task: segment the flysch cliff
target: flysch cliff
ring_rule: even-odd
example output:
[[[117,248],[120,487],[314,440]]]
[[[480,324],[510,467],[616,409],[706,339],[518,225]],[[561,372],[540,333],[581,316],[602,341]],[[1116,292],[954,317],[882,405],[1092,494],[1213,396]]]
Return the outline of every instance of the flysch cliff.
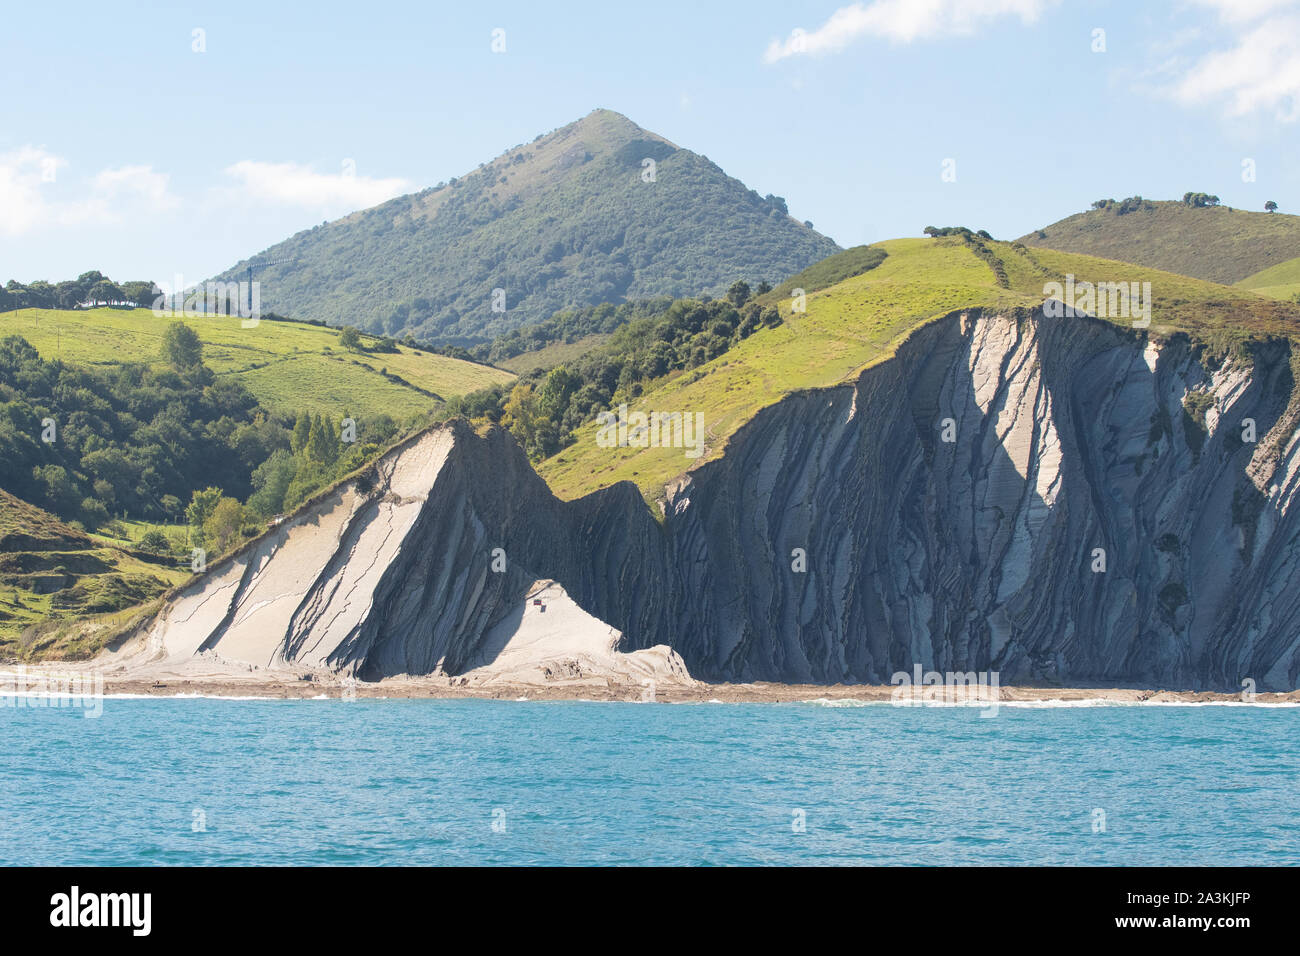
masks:
[[[1293,690],[1300,670],[1300,522],[1297,505],[1297,424],[1289,347],[1281,342],[1217,362],[1180,335],[1155,344],[1135,332],[1092,319],[971,313],[949,315],[916,331],[890,360],[865,371],[853,384],[792,395],[762,411],[732,437],[723,455],[694,469],[670,489],[661,522],[627,482],[567,503],[554,497],[507,433],[454,422],[422,434],[174,594],[150,624],[110,654],[105,664],[143,673],[205,661],[212,666],[311,670],[372,680],[411,674],[479,682],[525,673],[535,680],[883,682],[899,670],[998,671],[1001,682],[1235,690]]]
[[[166,678],[308,677],[318,681],[384,666],[383,676],[438,676],[451,685],[510,684],[580,685],[693,683],[680,657],[665,646],[622,654],[618,649],[622,634],[579,608],[556,581],[532,580],[498,551],[490,575],[477,574],[468,593],[458,595],[464,615],[456,627],[422,628],[426,638],[438,632],[441,647],[457,653],[450,673],[428,653],[404,657],[384,656],[395,588],[403,603],[427,596],[435,605],[445,587],[462,588],[468,577],[415,581],[410,563],[426,542],[428,518],[457,500],[445,492],[449,454],[474,433],[447,427],[428,431],[388,454],[365,473],[332,489],[248,546],[177,591],[148,625],[108,652],[102,661],[111,676]],[[372,647],[376,634],[385,636],[379,648]]]

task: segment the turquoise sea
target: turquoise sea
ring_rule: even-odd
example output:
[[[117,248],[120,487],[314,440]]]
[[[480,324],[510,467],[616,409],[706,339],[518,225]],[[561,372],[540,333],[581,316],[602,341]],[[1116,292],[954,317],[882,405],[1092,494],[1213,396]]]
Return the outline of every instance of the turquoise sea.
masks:
[[[638,704],[469,701],[109,699],[97,720],[70,709],[0,706],[0,861],[7,864],[1135,864],[1294,864],[1300,861],[1300,708],[1225,706],[1002,707],[993,719],[965,707],[826,706],[815,704]]]

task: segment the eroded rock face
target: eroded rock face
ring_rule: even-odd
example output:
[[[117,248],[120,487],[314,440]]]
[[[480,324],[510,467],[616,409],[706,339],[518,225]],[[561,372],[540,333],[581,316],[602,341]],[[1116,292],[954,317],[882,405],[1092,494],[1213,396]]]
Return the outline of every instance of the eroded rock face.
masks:
[[[1287,433],[1280,462],[1272,441],[1295,424],[1280,425],[1293,388],[1285,348],[1258,356],[1254,367],[1202,368],[1185,341],[1146,351],[1123,331],[1092,320],[964,316],[927,327],[906,344],[894,361],[865,373],[855,386],[798,396],[762,413],[734,440],[723,460],[699,470],[673,501],[672,539],[687,595],[708,594],[676,645],[698,677],[885,681],[897,670],[999,670],[1004,683],[1034,680],[1235,688],[1247,677],[1263,688],[1296,687],[1300,625],[1296,605],[1295,439]],[[1203,432],[1182,410],[1186,394],[1207,388],[1215,399]],[[1258,443],[1241,443],[1241,419],[1254,418]],[[808,572],[792,573],[792,551],[806,549]]]
[[[671,491],[662,525],[626,482],[567,504],[554,498],[507,434],[451,423],[390,454],[363,485],[346,485],[210,574],[165,608],[150,633],[158,654],[213,653],[324,667],[370,679],[402,674],[464,673],[490,664],[510,642],[501,636],[538,580],[556,581],[582,610],[620,633],[624,652],[668,644],[698,679],[882,683],[899,670],[997,670],[1004,684],[1038,680],[1234,690],[1251,678],[1259,689],[1295,689],[1300,664],[1300,528],[1296,521],[1297,451],[1289,354],[1284,344],[1209,370],[1181,338],[1150,348],[1128,331],[1088,319],[969,314],[931,323],[852,385],[797,394],[761,412],[733,437],[723,457],[700,466]],[[1257,442],[1241,441],[1245,418],[1254,419]]]
[[[624,653],[618,650],[623,634],[578,607],[556,581],[538,581],[529,589],[520,605],[490,629],[478,646],[476,659],[470,662],[462,680],[465,685],[580,685],[601,682],[622,684],[635,683],[646,689],[646,698],[652,700],[655,686],[693,683],[681,656],[665,645]]]

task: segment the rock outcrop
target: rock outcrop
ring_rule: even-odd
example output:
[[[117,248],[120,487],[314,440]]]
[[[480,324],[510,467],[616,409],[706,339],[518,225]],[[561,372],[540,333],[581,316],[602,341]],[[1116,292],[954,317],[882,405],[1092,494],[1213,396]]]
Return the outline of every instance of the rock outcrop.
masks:
[[[999,671],[1002,684],[1044,682],[1235,690],[1248,678],[1261,690],[1294,690],[1300,668],[1300,521],[1297,517],[1297,435],[1289,348],[1280,342],[1216,364],[1182,336],[1151,345],[1136,333],[1091,319],[969,313],[931,322],[851,385],[798,393],[762,411],[732,437],[722,457],[697,467],[671,489],[660,522],[628,482],[568,503],[556,500],[506,432],[453,423],[420,435],[178,592],[139,639],[154,661],[206,652],[257,664],[314,667],[364,678],[545,668],[547,659],[578,659],[563,627],[521,633],[535,588],[555,586],[596,622],[585,649],[628,679],[673,679],[683,661],[697,679],[883,683],[899,670]],[[604,651],[612,634],[625,658]]]

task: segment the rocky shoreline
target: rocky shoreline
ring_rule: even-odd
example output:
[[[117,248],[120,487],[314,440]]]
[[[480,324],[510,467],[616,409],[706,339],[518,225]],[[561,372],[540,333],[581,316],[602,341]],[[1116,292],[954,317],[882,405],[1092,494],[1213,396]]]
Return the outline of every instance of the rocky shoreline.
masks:
[[[479,699],[683,703],[723,702],[728,703],[859,702],[890,702],[899,688],[889,685],[832,685],[759,683],[675,684],[652,688],[611,682],[604,684],[581,683],[553,685],[496,681],[471,685],[456,685],[453,679],[392,679],[375,682],[300,680],[105,680],[104,694],[167,697],[254,697],[288,699]],[[1078,704],[1097,702],[1121,704],[1300,704],[1300,691],[1255,694],[1250,701],[1237,694],[1198,691],[1127,688],[1012,687],[998,688],[996,700],[1001,704],[1049,703]],[[974,696],[959,702],[977,707],[989,701]]]

